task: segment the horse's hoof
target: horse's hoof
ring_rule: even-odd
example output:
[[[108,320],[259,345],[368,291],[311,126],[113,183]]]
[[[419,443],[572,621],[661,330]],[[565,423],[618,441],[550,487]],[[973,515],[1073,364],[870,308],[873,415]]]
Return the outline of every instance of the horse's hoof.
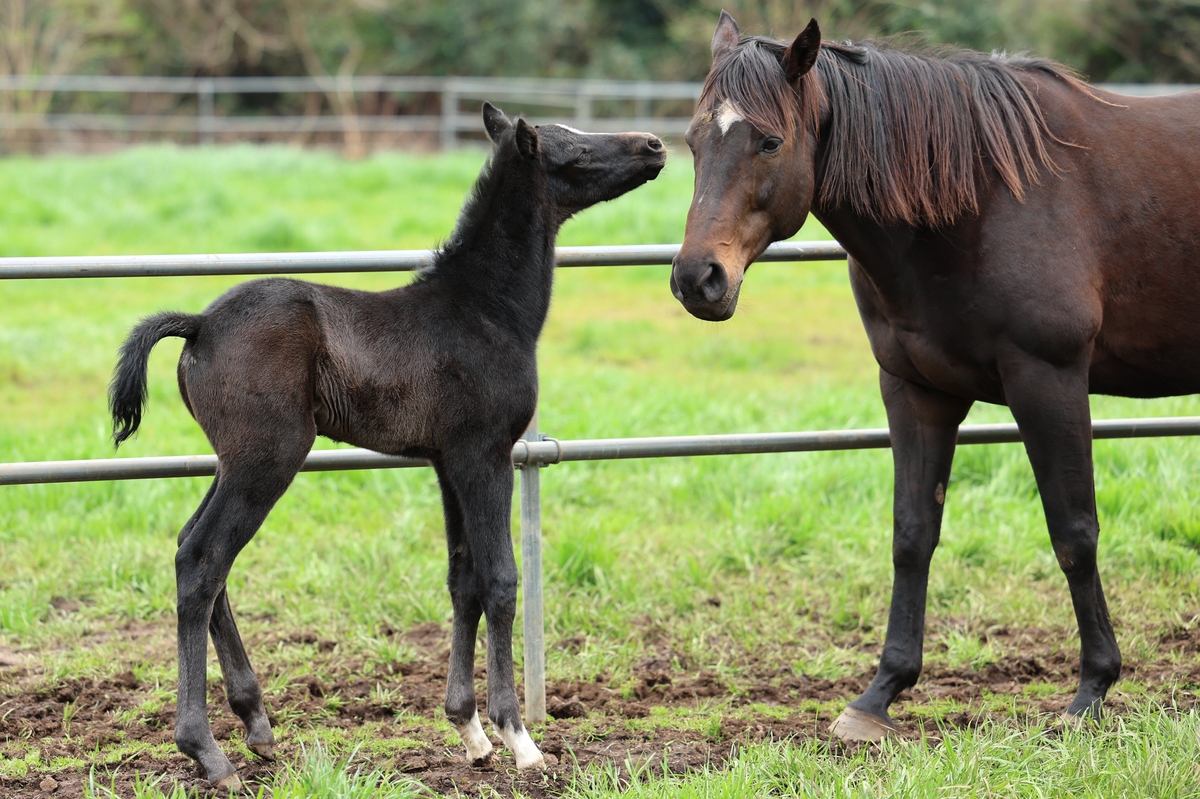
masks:
[[[509,727],[497,728],[497,732],[514,756],[515,764],[518,769],[537,768],[545,768],[545,761],[539,749],[532,740],[527,730],[523,728],[518,731]]]
[[[846,742],[866,742],[877,743],[887,736],[898,732],[896,727],[887,719],[848,706],[832,724],[830,728],[831,734]]]
[[[1076,715],[1065,711],[1059,714],[1057,720],[1060,727],[1077,731],[1084,729],[1088,722],[1093,720],[1089,715],[1085,714]]]
[[[516,764],[518,769],[526,769],[533,768],[544,769],[546,766],[545,759],[539,750],[535,758],[526,759],[523,763],[521,758],[518,758]]]
[[[247,747],[253,754],[262,759],[268,761],[275,761],[275,749],[273,743],[266,743],[258,744],[248,743]]]
[[[230,795],[240,793],[243,786],[238,774],[235,772],[223,778],[215,783],[216,789],[225,789]]]
[[[483,729],[477,711],[468,722],[456,728],[466,749],[466,760],[474,767],[485,767],[490,762],[493,750],[493,746]]]

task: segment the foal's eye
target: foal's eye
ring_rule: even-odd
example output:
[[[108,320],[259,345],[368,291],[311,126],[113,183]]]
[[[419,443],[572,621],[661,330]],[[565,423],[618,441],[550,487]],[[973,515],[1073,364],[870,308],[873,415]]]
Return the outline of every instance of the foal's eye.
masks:
[[[782,140],[777,137],[767,137],[760,146],[760,152],[766,154],[773,154],[778,152],[782,146]]]
[[[590,151],[585,150],[576,158],[575,163],[577,165],[585,165],[589,163],[591,159],[591,155]]]

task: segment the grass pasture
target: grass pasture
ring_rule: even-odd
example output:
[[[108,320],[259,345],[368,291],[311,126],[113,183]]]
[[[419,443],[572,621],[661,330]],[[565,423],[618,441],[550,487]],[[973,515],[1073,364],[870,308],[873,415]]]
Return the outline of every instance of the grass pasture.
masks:
[[[890,453],[875,451],[565,464],[543,469],[549,704],[558,717],[533,731],[555,762],[544,775],[516,775],[506,752],[487,770],[468,769],[440,709],[450,618],[437,483],[426,469],[300,475],[233,568],[231,601],[265,691],[283,755],[273,766],[248,762],[211,658],[210,711],[217,737],[254,790],[271,797],[481,795],[600,797],[881,796],[1200,797],[1200,513],[1195,507],[1200,441],[1165,439],[1096,443],[1102,570],[1127,669],[1100,724],[1075,732],[1052,724],[1074,685],[1078,643],[1066,585],[1053,560],[1031,471],[1017,444],[960,448],[930,586],[925,675],[895,708],[906,736],[878,748],[849,751],[828,742],[827,724],[866,683],[880,650],[890,586]],[[0,488],[0,796],[175,797],[201,788],[174,745],[174,537],[207,488],[205,478]],[[736,318],[718,325],[690,318],[668,292],[666,267],[560,270],[542,347],[541,429],[560,439],[884,426],[874,369],[841,263],[755,266],[748,277]],[[424,248],[446,236],[483,155],[380,155],[358,162],[282,148],[141,148],[103,157],[0,160],[0,255]],[[118,344],[135,319],[163,308],[198,311],[239,277],[7,282],[0,286],[0,461],[111,457],[104,393]],[[692,188],[687,153],[678,153],[658,181],[568,223],[560,244],[679,242]],[[181,342],[166,339],[152,356],[148,415],[122,457],[210,451],[178,398],[173,371]],[[1093,398],[1095,417],[1200,414],[1197,398],[1151,401]],[[367,289],[394,286],[404,275],[314,276]],[[1006,409],[978,406],[968,422],[1010,421]],[[812,223],[798,238],[825,237]]]

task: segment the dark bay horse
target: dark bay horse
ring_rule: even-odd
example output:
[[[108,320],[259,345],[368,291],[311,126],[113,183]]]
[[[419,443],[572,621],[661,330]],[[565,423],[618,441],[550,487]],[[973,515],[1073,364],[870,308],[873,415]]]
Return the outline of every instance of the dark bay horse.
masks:
[[[557,125],[534,127],[485,103],[482,120],[494,147],[448,241],[413,284],[379,294],[280,278],[251,281],[231,289],[200,314],[162,313],[138,323],[124,343],[109,394],[117,445],[137,431],[146,399],[148,358],[154,345],[166,335],[186,338],[177,370],[181,395],[218,455],[217,479],[180,533],[176,555],[179,677],[176,743],[216,786],[237,787],[239,775],[213,739],[206,712],[206,636],[211,633],[232,708],[245,724],[245,742],[255,754],[272,759],[275,745],[261,692],[235,625],[225,585],[232,563],[290,484],[318,435],[385,453],[430,458],[442,491],[449,559],[448,585],[453,605],[453,632],[445,711],[462,736],[470,762],[486,762],[493,748],[479,721],[473,682],[476,634],[481,614],[487,618],[487,714],[520,768],[543,765],[543,757],[523,726],[514,680],[511,643],[518,577],[509,530],[514,471],[510,451],[533,417],[537,395],[536,345],[550,304],[556,234],[567,218],[591,205],[617,197],[657,177],[667,157],[662,141],[646,133],[592,134]]]
[[[1093,482],[1089,392],[1147,398],[1200,392],[1200,91],[1156,100],[1120,97],[1086,85],[1062,66],[1046,60],[960,51],[906,51],[886,44],[823,44],[815,20],[791,42],[741,36],[734,19],[723,12],[712,41],[713,62],[687,136],[695,161],[695,191],[683,244],[672,270],[671,290],[691,314],[712,321],[733,316],[745,270],[770,242],[792,236],[812,212],[848,251],[851,284],[880,372],[894,455],[894,586],[885,644],[874,681],[834,723],[833,733],[850,740],[876,740],[894,729],[887,708],[920,674],[929,563],[936,546],[959,425],[975,401],[1009,405],[1022,435],[1041,496],[1054,553],[1068,583],[1081,638],[1080,687],[1064,715],[1070,720],[1097,714],[1122,665],[1097,569],[1098,525]]]

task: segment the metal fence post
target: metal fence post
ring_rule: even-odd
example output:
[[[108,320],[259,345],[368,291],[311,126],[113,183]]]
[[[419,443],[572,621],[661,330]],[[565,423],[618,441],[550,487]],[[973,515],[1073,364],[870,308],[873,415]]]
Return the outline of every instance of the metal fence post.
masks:
[[[575,126],[580,129],[585,131],[591,128],[593,120],[593,96],[585,89],[580,91],[576,97],[575,108]]]
[[[542,570],[540,488],[540,465],[535,463],[520,466],[520,507],[523,592],[524,670],[525,680],[525,717],[532,724],[546,721],[545,662]],[[538,416],[536,410],[523,439],[529,442],[539,441]]]
[[[198,105],[198,123],[201,143],[211,143],[213,139],[213,134],[215,127],[215,81],[211,78],[204,78],[199,81],[197,93]]]
[[[441,94],[441,150],[449,150],[457,147],[458,139],[457,131],[459,106],[459,96],[456,83],[452,80],[447,82]]]

